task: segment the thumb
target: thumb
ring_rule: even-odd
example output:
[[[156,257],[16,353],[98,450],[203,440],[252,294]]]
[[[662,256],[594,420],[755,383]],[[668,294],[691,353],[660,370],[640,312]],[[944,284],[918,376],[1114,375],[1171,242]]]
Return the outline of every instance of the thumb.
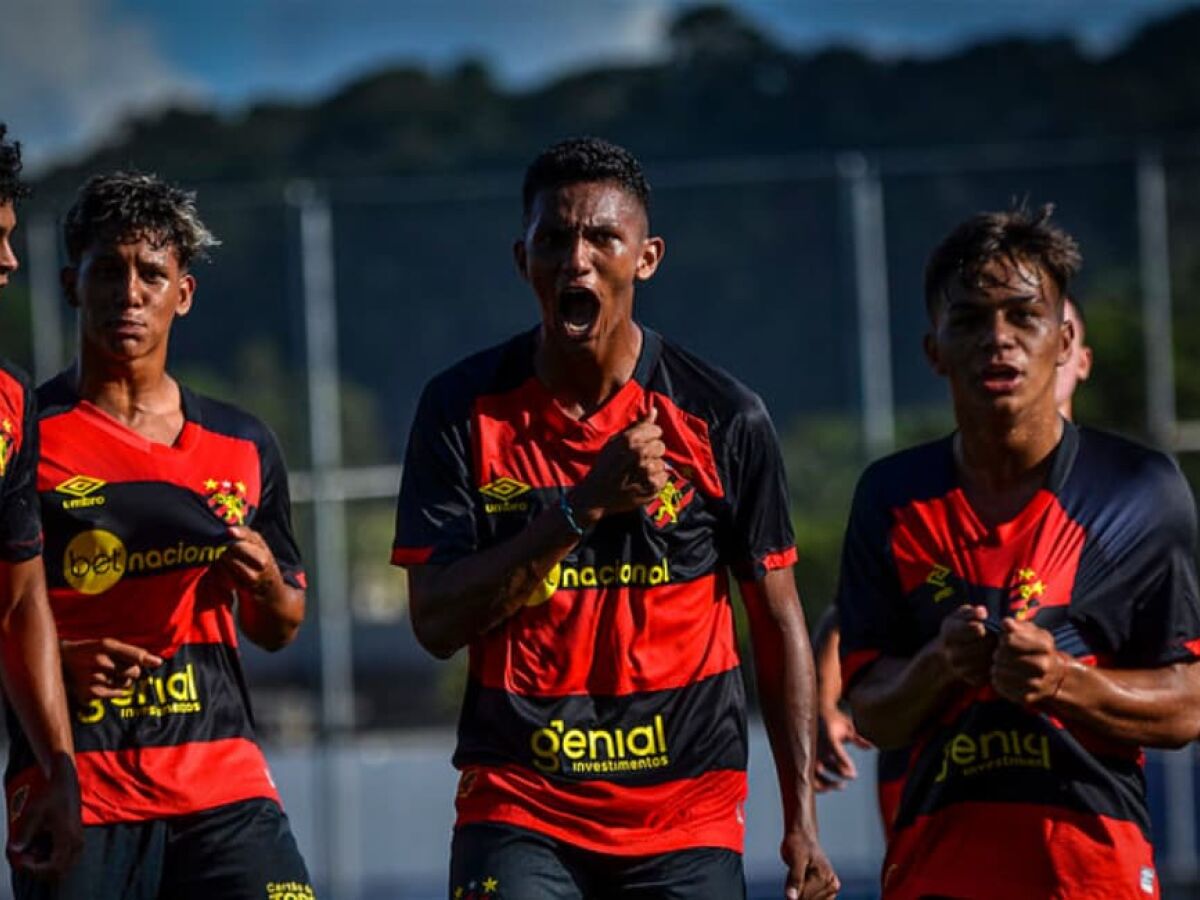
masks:
[[[800,900],[800,888],[794,884],[789,883],[785,890],[785,896],[786,900]]]
[[[658,413],[657,408],[652,402],[648,413],[644,421],[652,424],[656,422]]]

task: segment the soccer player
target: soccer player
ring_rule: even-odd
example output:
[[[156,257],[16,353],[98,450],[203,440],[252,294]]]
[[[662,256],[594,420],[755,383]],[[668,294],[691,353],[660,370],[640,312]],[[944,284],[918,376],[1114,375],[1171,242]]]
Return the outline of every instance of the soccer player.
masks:
[[[816,789],[820,792],[841,788],[845,781],[857,778],[857,768],[844,745],[850,744],[868,749],[871,744],[860,736],[851,718],[841,709],[842,689],[839,655],[840,630],[837,623],[836,608],[831,605],[814,630],[813,643],[817,669],[819,714]],[[1064,320],[1072,325],[1071,349],[1067,360],[1056,369],[1055,401],[1060,414],[1069,420],[1073,419],[1073,398],[1076,388],[1090,376],[1094,351],[1085,343],[1084,321],[1077,303],[1064,298]],[[876,769],[878,806],[885,834],[890,837],[909,756],[906,747],[879,752]]]
[[[35,405],[27,376],[0,358],[0,676],[3,680],[9,734],[23,735],[30,775],[23,789],[8,791],[8,856],[13,865],[33,877],[61,875],[78,854],[82,841],[78,788],[72,738],[63,683],[57,636],[49,609],[41,557],[41,531],[35,485],[37,442]],[[27,191],[21,180],[20,144],[4,140],[8,129],[0,122],[0,292],[19,264],[10,242],[17,223],[16,204]]]
[[[192,309],[196,283],[189,266],[216,243],[197,215],[193,196],[146,174],[120,173],[89,179],[63,221],[68,261],[62,280],[67,299],[80,312],[79,362],[38,389],[42,454],[37,477],[44,527],[51,606],[58,625],[73,712],[85,831],[83,858],[56,886],[17,880],[17,897],[143,900],[215,897],[254,900],[312,896],[309,879],[255,736],[237,645],[237,629],[267,650],[286,646],[301,624],[305,605],[304,576],[292,533],[286,472],[274,437],[260,421],[235,407],[195,394],[170,376],[166,367],[171,328]]]
[[[400,494],[393,562],[409,567],[412,624],[421,643],[440,658],[468,646],[470,670],[454,763],[461,770],[451,864],[450,896],[521,898],[737,898],[745,894],[741,855],[747,748],[743,689],[734,639],[729,574],[739,580],[751,624],[762,704],[783,796],[788,897],[832,897],[838,883],[817,842],[811,781],[814,706],[811,656],[791,571],[795,552],[778,443],[762,401],[730,377],[633,320],[634,285],[655,275],[665,244],[648,230],[649,189],[638,162],[626,149],[586,137],[555,144],[535,159],[525,176],[523,233],[514,246],[516,265],[540,305],[541,325],[449,368],[426,385],[412,429]]]
[[[926,269],[925,292],[931,327],[925,346],[934,369],[949,381],[958,430],[949,437],[890,456],[868,468],[859,482],[850,517],[838,596],[844,679],[857,724],[864,735],[882,748],[910,747],[910,760],[883,872],[884,897],[1158,897],[1140,757],[1143,746],[1178,747],[1195,738],[1200,727],[1200,614],[1194,558],[1195,510],[1186,481],[1169,457],[1118,437],[1073,425],[1061,416],[1055,398],[1056,370],[1070,358],[1073,327],[1063,316],[1065,290],[1081,260],[1075,241],[1049,222],[1049,209],[978,215],[959,226],[934,250]]]

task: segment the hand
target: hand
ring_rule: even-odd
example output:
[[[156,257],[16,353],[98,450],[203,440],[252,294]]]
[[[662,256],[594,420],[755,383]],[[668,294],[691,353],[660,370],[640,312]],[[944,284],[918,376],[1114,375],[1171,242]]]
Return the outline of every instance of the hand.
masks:
[[[1056,695],[1066,676],[1069,665],[1068,658],[1057,650],[1053,634],[1031,622],[1007,618],[1002,621],[1002,629],[991,669],[991,682],[998,695],[1014,703],[1032,705],[1051,699]]]
[[[841,789],[847,781],[856,778],[858,773],[855,764],[845,748],[844,744],[851,744],[867,750],[873,745],[858,733],[851,718],[835,706],[822,712],[818,718],[817,739],[817,752],[814,789],[818,792]]]
[[[592,526],[607,514],[633,510],[652,501],[667,482],[667,467],[664,457],[666,444],[661,440],[662,429],[656,425],[657,409],[652,407],[648,415],[624,431],[611,438],[601,450],[590,471],[570,493],[570,502],[578,517]]]
[[[240,593],[245,592],[261,597],[282,583],[283,579],[273,553],[260,533],[245,526],[230,526],[227,531],[233,541],[213,565],[205,577],[215,579],[218,584]]]
[[[785,836],[781,849],[781,855],[788,870],[785,892],[785,900],[833,900],[840,889],[840,882],[817,840],[815,834],[804,832],[792,832]]]
[[[83,844],[79,788],[73,760],[63,752],[54,760],[49,781],[31,788],[31,797],[19,815],[10,822],[10,836],[7,852],[11,865],[38,877],[58,877],[65,873],[79,857]]]
[[[73,641],[61,640],[60,648],[67,691],[76,704],[85,708],[93,699],[108,699],[124,695],[145,671],[162,665],[163,660],[146,649],[122,642],[112,638]]]
[[[983,624],[988,615],[986,607],[964,605],[943,619],[938,638],[943,662],[954,679],[978,687],[988,683],[997,640],[996,636],[989,633]]]

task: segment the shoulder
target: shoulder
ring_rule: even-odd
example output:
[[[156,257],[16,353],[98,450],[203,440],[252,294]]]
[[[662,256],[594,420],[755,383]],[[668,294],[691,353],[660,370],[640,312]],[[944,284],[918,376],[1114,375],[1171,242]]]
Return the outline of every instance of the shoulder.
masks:
[[[646,389],[664,397],[681,410],[705,420],[710,426],[725,431],[736,426],[750,427],[770,425],[770,417],[765,403],[759,395],[724,369],[646,329],[647,339],[660,342],[659,357],[645,384]]]
[[[274,450],[277,446],[277,440],[269,427],[256,416],[231,403],[197,393],[181,384],[180,389],[186,418],[196,423],[206,432],[228,438],[252,442],[262,449]]]
[[[467,415],[476,398],[492,394],[504,393],[517,387],[533,374],[533,352],[537,332],[523,332],[503,342],[466,357],[433,376],[426,384],[422,392],[422,413],[427,414],[433,411],[427,408],[432,405],[442,414],[453,418]]]
[[[1089,428],[1080,428],[1077,456],[1067,487],[1078,498],[1081,505],[1091,509],[1097,516],[1103,510],[1107,518],[1128,526],[1158,530],[1182,530],[1190,534],[1195,530],[1196,513],[1194,499],[1186,479],[1173,458],[1162,452],[1116,434]]]
[[[944,495],[953,485],[953,465],[952,436],[947,436],[895,452],[870,463],[859,478],[857,494],[889,509],[893,509],[915,501],[931,499]]]
[[[37,401],[39,418],[44,420],[70,411],[78,405],[79,399],[74,386],[74,377],[72,369],[67,369],[39,385],[35,391]]]
[[[6,359],[0,356],[0,400],[6,409],[6,415],[24,416],[27,407],[31,404],[33,397],[32,385],[29,376],[21,369]]]

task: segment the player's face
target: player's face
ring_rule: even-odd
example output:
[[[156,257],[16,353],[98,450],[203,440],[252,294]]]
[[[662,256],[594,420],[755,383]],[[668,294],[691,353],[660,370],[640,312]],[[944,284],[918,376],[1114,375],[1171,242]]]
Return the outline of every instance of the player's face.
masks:
[[[12,235],[16,227],[17,221],[14,203],[0,203],[0,290],[7,286],[9,278],[19,267],[19,263],[10,243]]]
[[[534,197],[525,234],[513,247],[518,268],[539,299],[545,339],[562,347],[596,352],[631,321],[635,282],[651,278],[663,253],[663,240],[647,236],[647,217],[639,201],[614,182],[581,182],[541,191]]]
[[[82,335],[85,346],[114,361],[131,361],[159,353],[164,359],[171,325],[176,317],[185,315],[190,309],[196,281],[180,267],[176,252],[171,244],[159,246],[145,238],[130,242],[96,241],[84,249],[78,265],[63,270],[63,283],[69,301],[80,309]]]
[[[1053,406],[1056,372],[1068,357],[1073,327],[1061,319],[1061,298],[1055,283],[1036,266],[1020,261],[995,260],[983,268],[977,283],[968,286],[953,278],[935,315],[932,332],[926,339],[926,351],[936,371],[948,378],[956,409],[1015,414],[1047,402]]]
[[[1066,300],[1064,308],[1064,320],[1070,322],[1073,330],[1068,359],[1058,370],[1056,381],[1056,405],[1062,410],[1069,411],[1071,407],[1071,399],[1079,383],[1088,380],[1092,364],[1092,350],[1084,343],[1084,330],[1076,309],[1072,301]]]

